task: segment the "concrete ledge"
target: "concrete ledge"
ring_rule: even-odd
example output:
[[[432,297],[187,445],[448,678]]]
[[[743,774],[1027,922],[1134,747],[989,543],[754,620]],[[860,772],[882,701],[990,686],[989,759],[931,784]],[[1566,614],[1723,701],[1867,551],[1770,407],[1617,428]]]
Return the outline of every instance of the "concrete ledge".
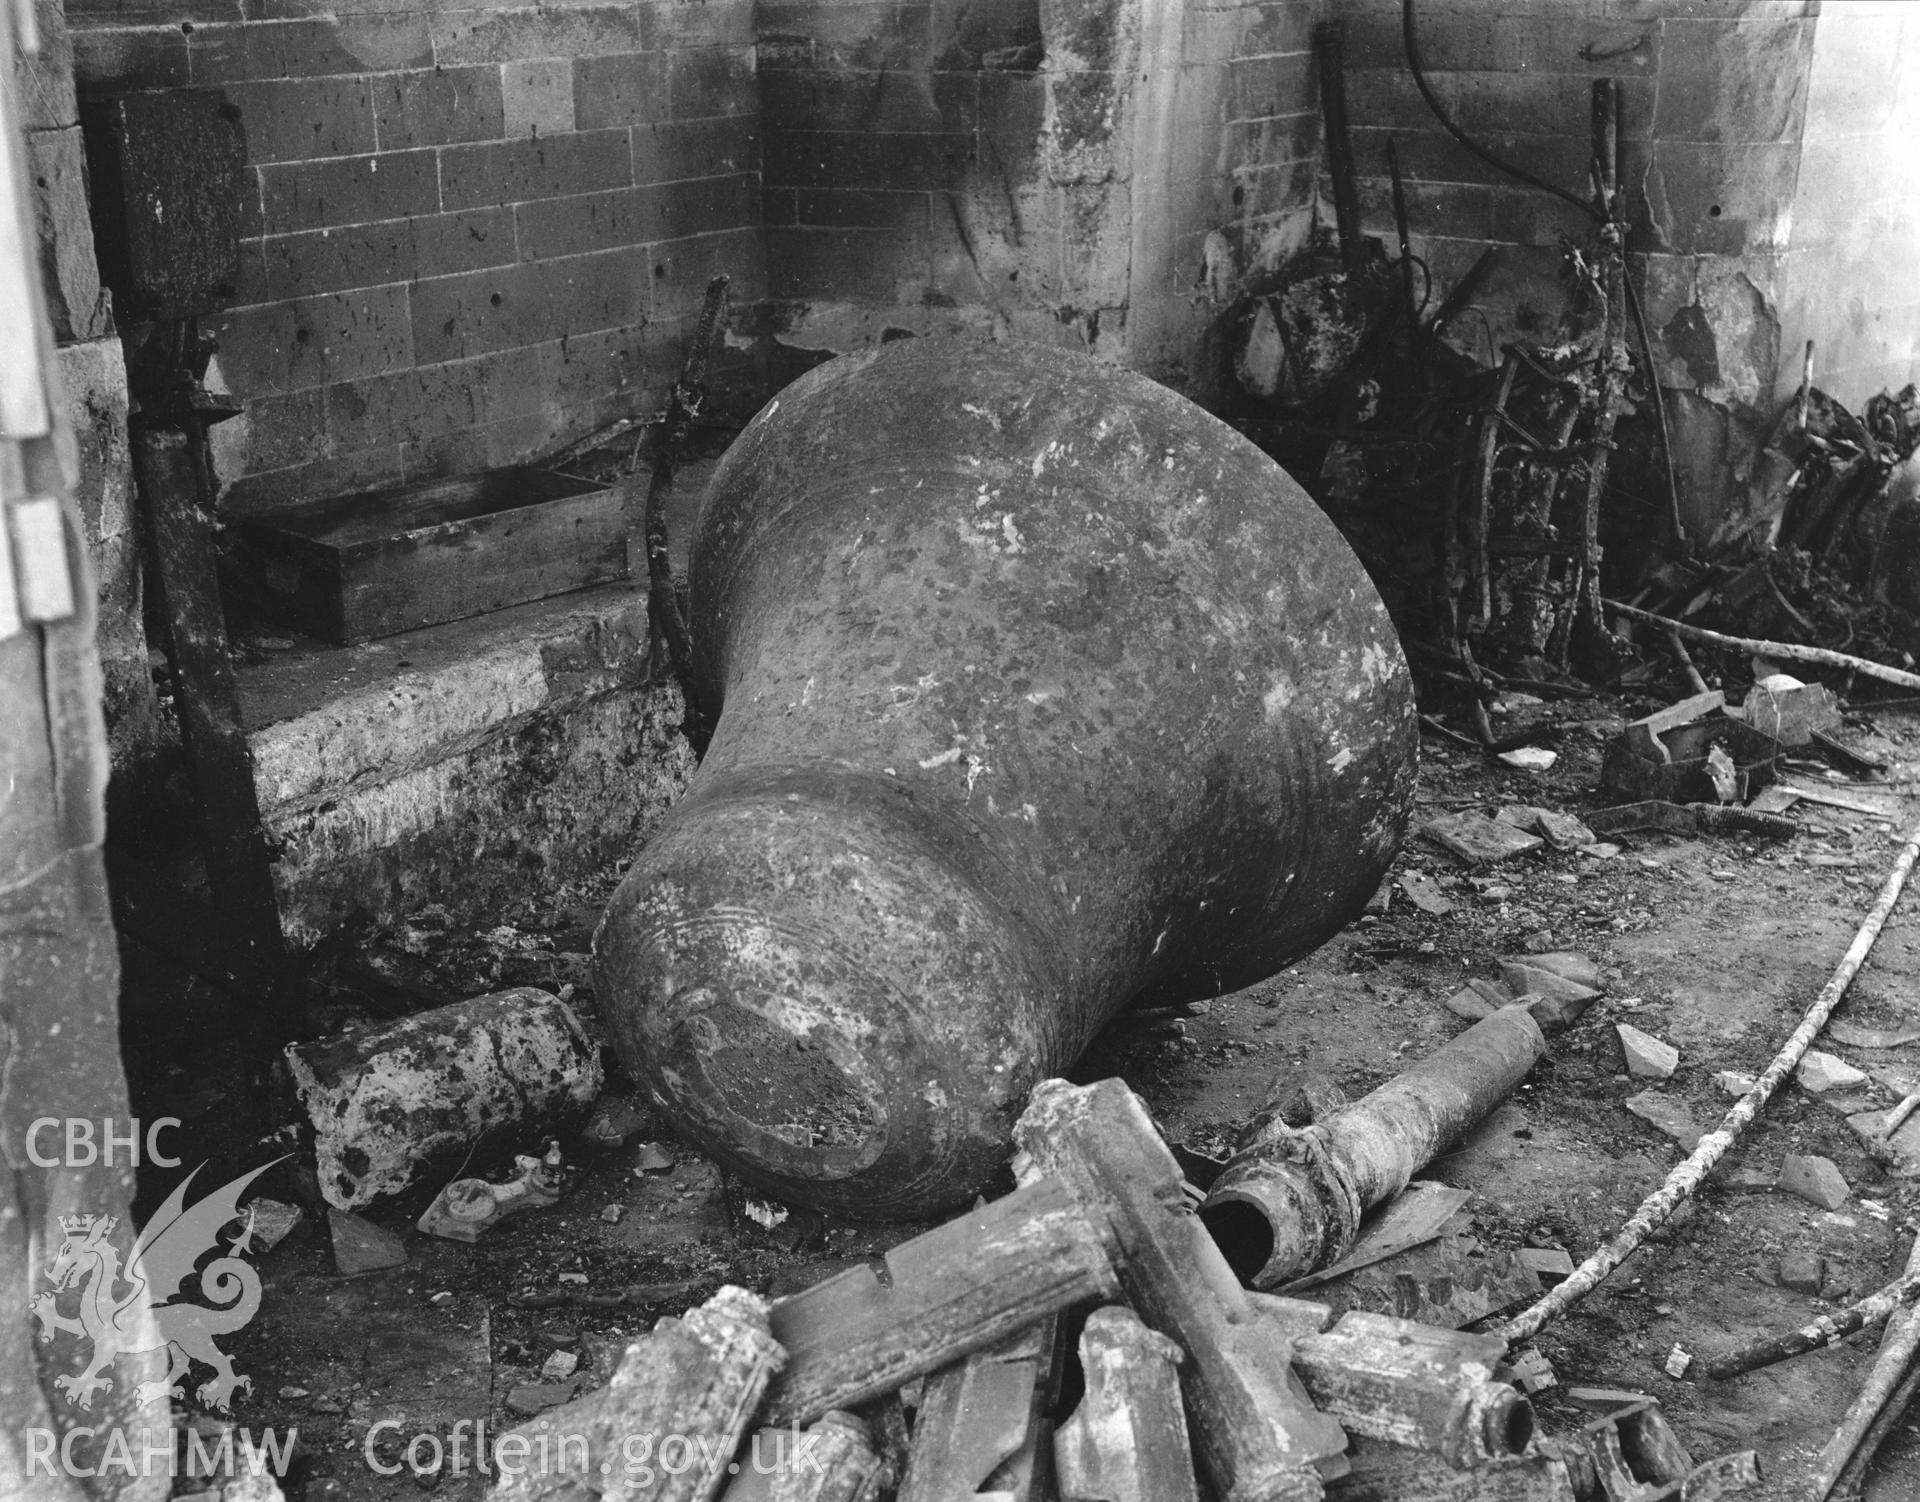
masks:
[[[441,904],[456,919],[491,915],[495,922],[525,901],[531,890],[576,878],[638,848],[687,782],[694,760],[680,729],[684,707],[678,688],[649,662],[645,588],[621,583],[348,648],[305,644],[239,671],[263,821],[278,850],[276,878],[284,928],[293,943],[311,946],[353,920],[388,922],[428,904]]]

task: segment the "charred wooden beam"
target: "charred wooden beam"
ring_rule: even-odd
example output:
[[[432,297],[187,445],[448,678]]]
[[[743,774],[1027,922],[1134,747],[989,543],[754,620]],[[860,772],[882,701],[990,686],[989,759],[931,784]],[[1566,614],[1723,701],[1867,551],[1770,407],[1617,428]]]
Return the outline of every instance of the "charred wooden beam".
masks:
[[[1064,1183],[1042,1181],[893,1248],[884,1258],[885,1283],[868,1266],[855,1267],[774,1305],[771,1329],[789,1353],[789,1365],[768,1399],[767,1419],[776,1425],[808,1422],[831,1409],[855,1407],[980,1350],[1074,1304],[1113,1295],[1117,1286],[1100,1230]]]
[[[1361,227],[1357,177],[1345,90],[1345,53],[1346,29],[1344,21],[1334,20],[1315,25],[1313,39],[1319,78],[1328,168],[1333,193],[1336,222],[1343,266],[1348,273],[1358,272],[1365,264],[1365,248]]]
[[[1033,1502],[1044,1494],[1045,1474],[1052,1455],[1051,1430],[1045,1416],[1057,1395],[1061,1322],[1049,1316],[997,1345],[978,1352],[930,1376],[914,1425],[911,1453],[897,1502],[966,1502],[984,1491],[1008,1502]]]
[[[1226,1502],[1309,1502],[1322,1496],[1323,1480],[1345,1472],[1346,1433],[1337,1422],[1316,1411],[1291,1364],[1291,1334],[1286,1322],[1263,1315],[1198,1219],[1188,1212],[1180,1170],[1137,1097],[1121,1081],[1109,1079],[1084,1088],[1055,1079],[1041,1083],[1015,1129],[1017,1176],[1066,1184],[1099,1225],[1132,1305],[1149,1326],[1181,1344],[1190,1360],[1182,1375],[1198,1462]]]

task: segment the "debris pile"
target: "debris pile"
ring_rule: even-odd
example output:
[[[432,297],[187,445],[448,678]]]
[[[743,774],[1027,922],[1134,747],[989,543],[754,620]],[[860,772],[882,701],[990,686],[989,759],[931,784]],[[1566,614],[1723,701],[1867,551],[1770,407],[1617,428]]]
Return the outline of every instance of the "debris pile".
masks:
[[[1561,1440],[1541,1435],[1528,1395],[1555,1382],[1538,1353],[1457,1328],[1539,1288],[1527,1267],[1490,1303],[1428,1323],[1299,1297],[1300,1290],[1443,1242],[1467,1195],[1410,1177],[1501,1100],[1541,1056],[1541,1029],[1526,1005],[1509,1004],[1359,1103],[1322,1098],[1311,1120],[1273,1108],[1254,1121],[1204,1207],[1136,1095],[1121,1081],[1041,1083],[1015,1129],[1017,1189],[864,1263],[769,1304],[734,1286],[629,1344],[609,1385],[546,1411],[493,1443],[500,1502],[568,1495],[631,1461],[636,1436],[706,1435],[670,1490],[656,1470],[622,1495],[700,1498],[834,1498],[928,1502],[989,1492],[1016,1502],[1037,1502],[1050,1469],[1064,1501],[1178,1502],[1203,1496],[1366,1499],[1421,1495],[1630,1502],[1648,1485],[1684,1483],[1687,1496],[1723,1496],[1758,1477],[1751,1451],[1696,1466],[1642,1394],[1588,1393],[1601,1415]],[[1219,1212],[1256,1204],[1275,1247],[1254,1259],[1233,1243],[1250,1228]],[[1358,1217],[1371,1204],[1385,1209],[1363,1232]]]

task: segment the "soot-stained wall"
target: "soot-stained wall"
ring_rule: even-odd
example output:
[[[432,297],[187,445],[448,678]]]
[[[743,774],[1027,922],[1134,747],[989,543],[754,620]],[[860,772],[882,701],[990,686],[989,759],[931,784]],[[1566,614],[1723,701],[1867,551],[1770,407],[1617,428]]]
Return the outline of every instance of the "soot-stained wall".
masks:
[[[69,0],[81,94],[217,86],[239,107],[247,133],[244,261],[235,303],[212,322],[221,346],[211,383],[246,399],[246,415],[213,430],[229,506],[250,509],[521,460],[663,399],[710,274],[727,271],[747,304],[764,290],[751,0],[633,0],[620,4],[464,7],[435,0],[336,0],[323,10],[305,0]]]
[[[1309,238],[1318,120],[1309,47],[1317,0],[1161,5],[1109,0],[994,0],[894,6],[827,0],[813,4],[762,4],[758,32],[760,109],[767,145],[764,184],[772,326],[792,365],[902,333],[961,328],[1066,343],[1131,364],[1204,396],[1212,375],[1204,336],[1245,278],[1273,270]]]
[[[1621,81],[1622,163],[1634,274],[1643,289],[1674,438],[1684,517],[1697,539],[1745,529],[1768,498],[1750,489],[1764,435],[1800,379],[1805,341],[1816,341],[1815,382],[1850,406],[1919,376],[1920,315],[1908,270],[1920,252],[1920,159],[1913,115],[1920,88],[1920,13],[1895,0],[1418,0],[1418,32],[1431,84],[1463,127],[1497,152],[1583,197],[1589,176],[1591,80],[1603,76]],[[1440,131],[1407,70],[1400,0],[1331,0],[1328,13],[1348,21],[1351,105],[1368,230],[1392,237],[1384,143],[1394,139],[1407,177],[1415,249],[1431,267],[1439,299],[1490,249],[1499,259],[1452,336],[1483,356],[1508,336],[1551,340],[1563,315],[1562,240],[1586,232],[1581,214],[1481,162]]]

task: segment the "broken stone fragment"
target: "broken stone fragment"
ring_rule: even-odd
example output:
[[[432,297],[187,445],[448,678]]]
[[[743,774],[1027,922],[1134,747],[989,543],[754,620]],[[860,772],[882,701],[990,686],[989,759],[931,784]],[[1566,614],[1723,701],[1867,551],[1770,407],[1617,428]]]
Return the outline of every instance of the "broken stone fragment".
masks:
[[[1907,1117],[1889,1137],[1885,1129],[1891,1112],[1875,1110],[1847,1116],[1848,1125],[1863,1141],[1870,1153],[1887,1164],[1896,1178],[1920,1178],[1920,1114]]]
[[[1698,1145],[1703,1133],[1682,1104],[1655,1090],[1647,1090],[1624,1101],[1627,1109],[1679,1143],[1684,1151],[1690,1152]]]
[[[391,1024],[288,1047],[286,1055],[298,1099],[313,1128],[313,1152],[322,1195],[335,1208],[353,1210],[420,1185],[448,1179],[468,1165],[484,1168],[528,1141],[570,1138],[586,1118],[604,1083],[599,1051],[565,1003],[535,988],[519,988],[416,1014]]]
[[[1507,1360],[1495,1367],[1495,1379],[1509,1382],[1530,1396],[1557,1385],[1557,1376],[1548,1358],[1534,1347],[1524,1347],[1509,1354]]]
[[[584,1143],[595,1148],[617,1148],[638,1140],[656,1128],[654,1115],[646,1106],[625,1095],[610,1094],[600,1097],[580,1135]]]
[[[1454,904],[1442,892],[1435,882],[1426,876],[1413,872],[1407,872],[1399,878],[1398,883],[1409,899],[1421,912],[1434,916],[1443,916],[1453,912]]]
[[[1560,1031],[1576,1023],[1591,1003],[1590,999],[1571,1000],[1561,997],[1536,995],[1521,997],[1519,1004],[1526,1006],[1543,1031]]]
[[[1628,1074],[1637,1079],[1665,1080],[1672,1077],[1678,1067],[1679,1055],[1677,1048],[1629,1024],[1622,1023],[1616,1025]]]
[[[1498,818],[1528,832],[1542,835],[1555,849],[1570,850],[1592,845],[1597,841],[1591,829],[1578,818],[1541,807],[1525,805],[1508,805],[1498,810]]]
[[[252,1250],[260,1254],[269,1251],[285,1239],[304,1217],[304,1212],[300,1207],[264,1197],[257,1197],[248,1203],[244,1208],[249,1217]]]
[[[328,1217],[336,1268],[344,1276],[355,1276],[401,1265],[407,1261],[407,1254],[401,1237],[351,1212],[330,1207]]]
[[[1502,959],[1500,966],[1503,981],[1515,995],[1537,995],[1568,1003],[1585,1004],[1597,999],[1600,993],[1595,987],[1573,980],[1538,962],[1543,956],[1529,956],[1526,960]]]
[[[1460,812],[1435,818],[1421,826],[1421,833],[1469,864],[1492,863],[1541,848],[1545,841],[1503,821],[1472,812]]]
[[[1448,1010],[1469,1021],[1478,1021],[1492,1015],[1502,1005],[1511,1004],[1507,1002],[1496,1003],[1488,999],[1481,989],[1470,983],[1451,996],[1445,1004]]]
[[[1558,759],[1557,753],[1541,747],[1527,746],[1498,753],[1498,759],[1508,766],[1528,772],[1541,773],[1550,769]]]
[[[1713,1075],[1713,1083],[1726,1094],[1736,1097],[1743,1096],[1754,1087],[1757,1081],[1755,1076],[1738,1071],[1722,1070]]]
[[[1838,1167],[1829,1159],[1819,1156],[1790,1155],[1784,1160],[1775,1187],[1829,1211],[1838,1210],[1849,1197],[1850,1188]]]
[[[675,1159],[656,1143],[648,1142],[640,1145],[636,1152],[634,1165],[636,1172],[652,1174],[670,1171],[674,1167]]]
[[[1588,955],[1567,951],[1550,951],[1530,955],[1523,963],[1549,972],[1572,984],[1597,991],[1604,990],[1604,981],[1599,966]]]
[[[1781,1257],[1778,1276],[1780,1285],[1794,1291],[1809,1295],[1818,1295],[1825,1281],[1825,1261],[1817,1254],[1798,1252]]]
[[[1693,1356],[1677,1343],[1672,1346],[1663,1365],[1663,1369],[1668,1377],[1677,1380],[1684,1378],[1694,1362]]]
[[[579,1356],[575,1351],[561,1349],[551,1352],[542,1364],[540,1374],[543,1382],[558,1382],[572,1376],[579,1363]]]
[[[1849,1089],[1866,1084],[1869,1078],[1866,1073],[1834,1055],[1816,1050],[1809,1050],[1803,1057],[1796,1071],[1796,1079],[1802,1089],[1812,1094],[1822,1095],[1832,1091]]]
[[[1521,1263],[1547,1283],[1559,1282],[1572,1275],[1576,1267],[1569,1252],[1562,1247],[1523,1247],[1518,1250],[1517,1255]]]

